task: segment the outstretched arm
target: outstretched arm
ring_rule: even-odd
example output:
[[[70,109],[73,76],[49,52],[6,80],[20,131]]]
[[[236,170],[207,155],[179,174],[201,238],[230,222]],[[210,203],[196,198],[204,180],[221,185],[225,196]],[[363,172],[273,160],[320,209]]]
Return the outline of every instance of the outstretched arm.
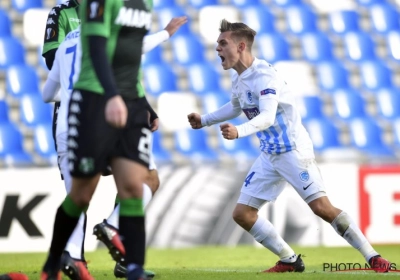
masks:
[[[145,36],[143,40],[142,53],[143,54],[144,54],[150,51],[159,45],[163,42],[167,41],[181,26],[187,22],[187,18],[186,16],[182,16],[182,17],[173,18],[167,25],[164,29],[164,30],[148,35]]]

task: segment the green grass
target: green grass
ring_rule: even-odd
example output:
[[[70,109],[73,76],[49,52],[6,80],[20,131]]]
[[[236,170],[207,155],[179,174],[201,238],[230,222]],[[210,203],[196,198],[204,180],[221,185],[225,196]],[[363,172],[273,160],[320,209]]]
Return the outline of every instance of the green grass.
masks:
[[[204,247],[192,249],[172,249],[164,250],[148,249],[146,268],[156,272],[156,279],[164,280],[171,279],[210,280],[215,279],[232,280],[263,279],[379,279],[396,279],[400,278],[400,273],[394,273],[378,274],[372,271],[332,272],[323,271],[323,263],[364,263],[364,259],[358,252],[351,248],[300,247],[294,246],[295,251],[303,255],[306,268],[304,273],[267,274],[259,272],[274,265],[278,258],[265,249],[248,246],[232,247]],[[38,279],[41,268],[45,259],[45,254],[0,254],[0,274],[13,271],[20,271],[27,274],[30,279]],[[113,273],[114,263],[106,250],[101,249],[87,254],[90,272],[96,280],[114,279]],[[397,264],[395,269],[400,270],[400,245],[391,246],[375,246],[376,250],[386,258]]]

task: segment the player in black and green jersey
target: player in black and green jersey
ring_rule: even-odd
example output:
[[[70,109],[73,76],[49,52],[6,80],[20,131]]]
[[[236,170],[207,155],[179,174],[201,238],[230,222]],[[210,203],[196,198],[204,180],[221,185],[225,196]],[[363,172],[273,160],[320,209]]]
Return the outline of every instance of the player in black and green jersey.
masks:
[[[42,55],[45,59],[46,64],[49,70],[51,70],[55,57],[56,52],[58,48],[62,41],[64,41],[66,34],[76,29],[80,25],[79,12],[79,5],[81,0],[70,0],[60,4],[54,6],[50,11],[47,18],[45,31],[44,38],[44,43],[42,53]],[[55,135],[57,115],[60,104],[59,102],[55,102],[54,106],[53,119],[53,136],[55,147],[56,145]]]
[[[111,165],[121,201],[120,206],[119,232],[122,238],[126,253],[123,261],[127,264],[127,279],[132,280],[143,279],[143,268],[145,256],[145,236],[144,213],[142,203],[143,182],[148,173],[149,155],[151,148],[151,135],[147,105],[144,98],[140,98],[137,86],[143,38],[151,26],[151,15],[152,1],[134,0],[123,1],[119,0],[82,0],[80,12],[81,18],[82,66],[79,78],[74,87],[69,107],[68,126],[68,147],[70,171],[73,178],[71,191],[57,211],[50,251],[42,273],[42,280],[59,279],[60,257],[70,235],[75,227],[82,212],[86,211],[102,172],[109,163]]]

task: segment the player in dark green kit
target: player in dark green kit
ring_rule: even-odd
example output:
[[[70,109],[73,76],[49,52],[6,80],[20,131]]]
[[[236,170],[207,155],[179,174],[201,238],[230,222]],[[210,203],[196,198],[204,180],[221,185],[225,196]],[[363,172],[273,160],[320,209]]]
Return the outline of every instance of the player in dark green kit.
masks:
[[[111,166],[120,199],[119,233],[125,248],[125,259],[116,259],[127,264],[127,279],[132,280],[145,279],[143,268],[145,257],[145,222],[142,201],[143,184],[148,172],[148,168],[152,134],[150,130],[148,104],[145,98],[141,98],[137,88],[138,72],[140,67],[143,38],[151,26],[151,15],[152,1],[138,0],[83,0],[80,9],[81,20],[82,62],[80,75],[74,87],[69,106],[68,123],[68,153],[70,170],[72,177],[72,189],[58,209],[56,215],[53,236],[49,253],[41,275],[41,280],[60,279],[60,257],[71,234],[75,227],[82,212],[86,211],[102,172],[107,165]]]

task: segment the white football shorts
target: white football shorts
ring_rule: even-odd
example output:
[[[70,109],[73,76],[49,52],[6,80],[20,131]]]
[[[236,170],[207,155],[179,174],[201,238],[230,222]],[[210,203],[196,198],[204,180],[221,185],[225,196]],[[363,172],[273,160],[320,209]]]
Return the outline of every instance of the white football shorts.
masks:
[[[262,153],[253,164],[245,179],[241,189],[241,194],[237,203],[248,205],[258,209],[267,201],[273,201],[277,199],[287,183],[291,184],[306,203],[308,203],[318,198],[326,195],[326,191],[321,174],[315,160],[313,152],[308,150],[298,151],[300,150],[294,150],[277,155],[273,154]]]

